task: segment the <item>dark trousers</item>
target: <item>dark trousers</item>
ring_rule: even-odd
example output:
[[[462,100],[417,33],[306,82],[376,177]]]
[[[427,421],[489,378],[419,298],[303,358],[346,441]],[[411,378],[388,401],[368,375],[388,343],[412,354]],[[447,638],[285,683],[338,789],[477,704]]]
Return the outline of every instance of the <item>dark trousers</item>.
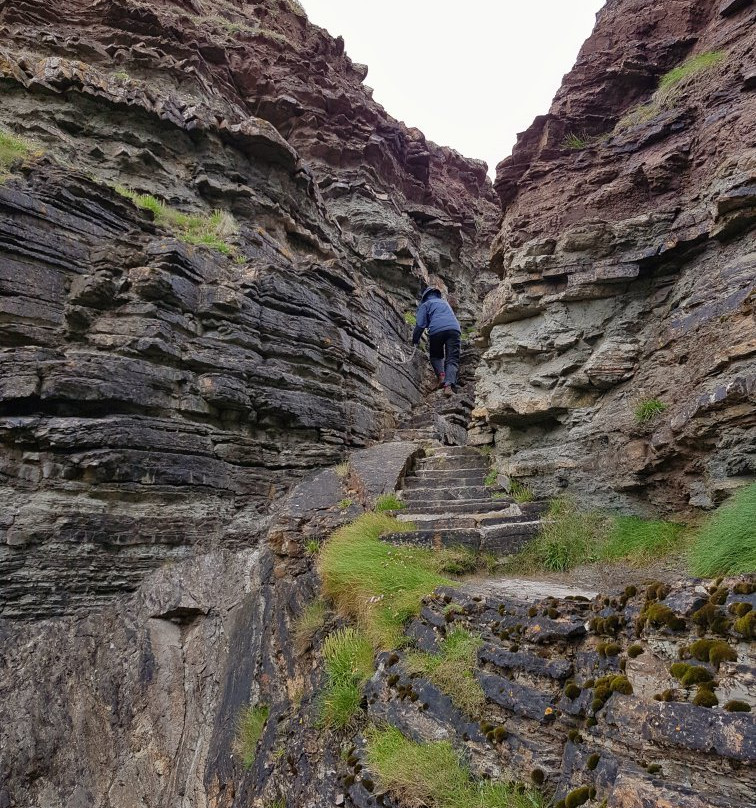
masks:
[[[454,330],[447,330],[429,336],[429,349],[430,361],[438,377],[445,372],[445,385],[456,385],[457,381],[461,344],[461,336],[459,332]]]

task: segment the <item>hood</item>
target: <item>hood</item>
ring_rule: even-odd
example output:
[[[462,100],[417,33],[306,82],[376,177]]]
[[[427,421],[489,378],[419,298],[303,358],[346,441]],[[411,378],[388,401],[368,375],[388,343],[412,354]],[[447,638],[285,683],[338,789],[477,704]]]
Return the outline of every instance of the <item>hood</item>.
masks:
[[[429,297],[433,294],[439,297],[442,297],[442,293],[438,288],[430,286],[423,291],[421,298],[421,303],[425,301]]]

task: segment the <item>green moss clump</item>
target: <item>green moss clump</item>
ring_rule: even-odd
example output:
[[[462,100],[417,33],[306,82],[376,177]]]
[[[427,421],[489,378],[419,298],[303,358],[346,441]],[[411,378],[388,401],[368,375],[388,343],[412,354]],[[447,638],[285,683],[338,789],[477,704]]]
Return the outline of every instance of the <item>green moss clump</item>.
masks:
[[[753,594],[756,590],[756,583],[746,582],[739,582],[733,586],[733,593],[742,595],[746,595]]]
[[[569,741],[576,744],[582,742],[582,737],[577,729],[573,729],[568,732],[567,738],[568,736]]]
[[[605,653],[607,657],[613,657],[618,655],[622,650],[621,646],[615,643],[608,643],[605,648]]]
[[[722,634],[726,634],[732,622],[718,608],[714,603],[708,603],[693,613],[691,620],[703,631],[709,629],[715,633]]]
[[[647,586],[646,593],[646,601],[664,600],[669,593],[670,587],[662,582],[657,581],[653,581]]]
[[[654,699],[658,701],[665,702],[671,702],[675,700],[675,693],[673,689],[668,689],[660,693],[654,695]]]
[[[718,699],[711,690],[703,688],[699,688],[696,695],[693,700],[693,705],[709,708],[716,706],[718,703]]]
[[[637,589],[634,585],[630,585],[625,588],[624,593],[625,597],[629,599],[633,597],[637,594]]]
[[[531,618],[536,617],[538,613],[538,611],[537,607],[533,606],[529,608],[528,612],[528,616]]]
[[[728,589],[725,587],[717,587],[712,594],[711,592],[709,599],[709,602],[716,605],[723,605],[727,599],[728,593]]]
[[[597,720],[594,716],[589,716],[586,720],[584,725],[588,728],[592,727],[597,725],[598,721]]]
[[[631,684],[627,677],[619,675],[612,678],[610,685],[611,692],[622,693],[620,694],[629,695],[633,693],[633,689]]]
[[[628,655],[632,660],[644,653],[644,648],[639,644],[632,644],[628,649]]]
[[[751,712],[751,707],[746,703],[742,701],[738,700],[731,700],[724,704],[724,709],[730,712]]]
[[[564,692],[565,695],[568,699],[573,700],[579,696],[582,691],[580,687],[573,683],[570,683],[566,685]]]
[[[590,789],[587,785],[571,791],[565,798],[565,808],[578,808],[578,806],[582,805],[590,799]]]
[[[531,773],[531,779],[537,786],[541,786],[545,781],[545,775],[542,769],[536,768]]]
[[[645,768],[649,774],[656,774],[662,771],[662,767],[660,764],[650,764]]]
[[[729,612],[737,617],[742,617],[752,611],[752,604],[745,602],[735,602],[730,605],[728,609]]]
[[[693,643],[689,649],[692,656],[699,661],[709,662],[717,667],[724,661],[737,661],[737,652],[727,643],[720,640],[706,639],[702,639]]]
[[[690,665],[685,663],[674,663],[669,670],[672,676],[678,679],[684,687],[687,687],[704,682],[711,681],[713,677],[711,673],[706,669],[699,666]]]
[[[593,753],[588,757],[586,765],[587,769],[591,771],[595,770],[600,760],[601,755],[598,753]]]
[[[749,640],[756,638],[756,612],[752,611],[738,619],[734,623],[734,630]]]
[[[683,631],[686,627],[686,623],[684,619],[679,617],[668,607],[658,602],[648,604],[641,614],[646,620],[646,622],[657,628],[664,626],[668,627],[674,631]]]

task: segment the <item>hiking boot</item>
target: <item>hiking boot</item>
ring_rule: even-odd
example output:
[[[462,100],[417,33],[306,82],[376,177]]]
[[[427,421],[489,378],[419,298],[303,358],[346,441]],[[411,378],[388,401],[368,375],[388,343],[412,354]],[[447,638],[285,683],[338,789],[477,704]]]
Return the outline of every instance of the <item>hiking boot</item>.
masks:
[[[453,393],[452,386],[450,385],[444,385],[444,394],[448,397],[450,397]]]
[[[442,373],[438,375],[438,387],[441,388],[445,386],[445,373],[442,372]]]

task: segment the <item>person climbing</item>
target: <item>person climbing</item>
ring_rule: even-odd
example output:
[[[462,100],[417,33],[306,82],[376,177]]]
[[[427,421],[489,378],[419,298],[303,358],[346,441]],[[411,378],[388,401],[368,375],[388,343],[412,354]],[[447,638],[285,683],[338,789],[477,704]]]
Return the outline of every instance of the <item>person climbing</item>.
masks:
[[[412,346],[417,346],[426,328],[428,332],[430,361],[438,379],[440,386],[444,388],[444,393],[448,396],[456,389],[461,345],[461,327],[449,303],[444,300],[441,292],[437,287],[429,286],[422,293],[421,300],[416,313],[416,324],[412,338]]]

